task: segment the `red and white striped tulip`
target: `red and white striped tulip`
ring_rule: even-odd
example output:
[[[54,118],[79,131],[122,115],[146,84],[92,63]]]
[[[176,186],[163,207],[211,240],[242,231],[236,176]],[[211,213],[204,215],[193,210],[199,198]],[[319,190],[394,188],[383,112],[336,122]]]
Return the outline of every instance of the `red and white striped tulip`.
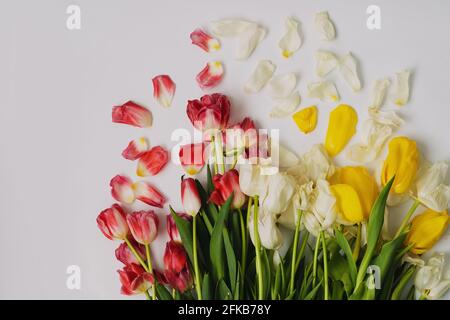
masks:
[[[113,206],[109,208],[104,210],[98,215],[97,219],[97,223],[99,228],[106,237],[111,240],[117,239],[119,240],[123,240],[129,235],[129,230],[126,217],[128,217],[124,211],[118,204],[114,204]]]
[[[162,208],[166,202],[166,198],[162,195],[160,191],[150,183],[145,181],[138,181],[133,184],[132,187],[135,197],[139,200],[151,206]]]
[[[158,232],[159,218],[154,212],[150,210],[151,211],[139,211],[128,215],[127,218],[128,225],[133,236],[136,241],[141,244],[146,245],[150,244],[154,241],[156,237]]]
[[[145,152],[139,159],[137,169],[137,175],[141,177],[148,176],[152,176],[158,174],[167,163],[169,159],[169,153],[162,146],[156,146],[151,149]]]
[[[121,289],[121,293],[125,295],[130,295],[141,294],[145,292],[150,288],[154,281],[154,278],[152,274],[146,272],[141,266],[134,264],[125,266],[122,270],[118,270],[120,281],[122,285]]]
[[[180,243],[182,242],[179,232],[174,219],[172,215],[170,214],[166,216],[166,224],[167,232],[169,236],[169,238],[173,241]],[[191,216],[188,215],[184,213],[177,213],[177,217],[178,216],[188,221],[191,220]]]
[[[186,252],[181,244],[173,241],[169,241],[166,245],[163,259],[165,268],[164,273],[164,278],[165,282],[174,288],[182,292],[186,291],[188,288],[192,287],[193,279],[189,269]]]
[[[115,251],[115,255],[118,261],[122,262],[124,265],[128,265],[135,264],[139,265],[140,263],[132,252],[128,245],[124,242],[119,245],[119,246]],[[145,247],[140,244],[138,244],[135,240],[131,239],[130,241],[131,243],[138,253],[143,261],[146,261],[146,256]]]
[[[122,152],[122,156],[126,159],[131,160],[135,160],[139,158],[149,149],[149,145],[147,140],[145,137],[143,137],[130,141],[128,145]]]
[[[217,173],[213,178],[214,189],[210,196],[209,201],[210,201],[217,205],[223,205],[229,197],[233,194],[233,199],[231,204],[232,208],[238,209],[242,207],[246,200],[246,196],[241,190],[239,186],[239,173],[235,168],[226,172],[222,175]]]
[[[198,99],[188,101],[187,107],[186,109],[187,115],[193,125],[196,129],[201,131],[214,130],[222,130],[227,127],[230,115],[231,104],[227,96],[216,93],[209,95],[205,95]]]
[[[168,75],[158,75],[152,79],[153,87],[153,95],[160,105],[164,107],[169,107],[171,104],[175,93],[176,85]]]
[[[127,124],[133,126],[144,128],[145,127],[151,127],[153,120],[151,112],[147,108],[143,107],[132,101],[128,101],[122,105],[113,107],[112,114],[112,121],[116,123]]]
[[[181,184],[181,195],[182,203],[186,213],[193,217],[197,215],[201,207],[201,200],[197,186],[195,180],[191,178],[183,178]]]
[[[206,152],[206,148],[205,143],[198,143],[194,144],[189,144],[181,146],[179,153],[180,162],[185,172],[189,175],[195,175],[201,171],[205,164],[207,157]]]
[[[216,51],[220,49],[220,45],[219,41],[208,34],[204,31],[199,28],[195,30],[190,34],[190,39],[192,40],[192,44],[196,45],[202,49],[207,52],[211,52]]]
[[[110,180],[111,193],[112,197],[116,200],[122,203],[129,204],[133,204],[135,197],[132,186],[132,181],[128,177],[121,175],[117,175]]]
[[[223,64],[219,61],[213,61],[215,62],[210,62],[200,71],[196,77],[196,80],[201,89],[209,89],[215,87],[222,81],[224,73]]]

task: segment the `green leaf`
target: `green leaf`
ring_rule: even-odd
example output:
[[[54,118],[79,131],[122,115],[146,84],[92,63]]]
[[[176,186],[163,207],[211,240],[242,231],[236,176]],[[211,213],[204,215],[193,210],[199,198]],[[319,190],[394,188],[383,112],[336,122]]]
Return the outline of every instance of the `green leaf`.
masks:
[[[337,242],[344,253],[345,254],[349,270],[350,277],[352,282],[352,287],[354,286],[356,282],[357,270],[356,264],[353,258],[353,256],[352,251],[348,242],[344,235],[338,230],[335,230],[335,234]]]
[[[202,286],[202,298],[205,300],[209,300],[213,299],[213,294],[211,285],[211,281],[209,273],[205,273],[203,277]]]
[[[230,290],[223,279],[223,278],[218,281],[216,292],[216,296],[221,300],[231,300],[232,298],[232,294]]]
[[[263,278],[263,286],[264,288],[263,299],[267,299],[269,295],[270,291],[271,281],[271,263],[269,259],[267,254],[267,250],[263,249],[262,248],[261,257],[262,268]]]
[[[173,298],[165,286],[159,283],[156,284],[156,288],[157,296],[158,296],[160,300],[173,300]]]
[[[343,285],[341,281],[333,281],[332,285],[332,289],[331,300],[343,300],[344,294],[344,289]]]
[[[408,283],[414,274],[416,267],[414,266],[410,266],[404,273],[400,279],[397,285],[393,291],[391,298],[391,300],[400,300],[402,296],[403,291],[405,287]]]
[[[277,266],[276,270],[274,282],[274,285],[272,286],[271,295],[271,299],[274,300],[279,299],[279,293],[281,288],[282,272],[283,268],[283,264],[281,263]]]
[[[214,185],[213,183],[211,169],[209,163],[207,166],[207,192],[209,196],[214,189]]]
[[[304,300],[313,300],[315,297],[318,291],[318,290],[322,284],[323,280],[322,278],[321,281],[307,294]]]
[[[170,207],[170,212],[176,224],[178,230],[180,234],[180,236],[183,246],[185,249],[188,255],[190,261],[192,265],[194,264],[193,253],[193,243],[192,224],[191,222],[182,218],[178,216],[171,206]]]
[[[225,271],[224,249],[223,234],[223,230],[225,225],[225,221],[228,216],[233,195],[231,195],[226,202],[221,208],[211,236],[210,247],[210,256],[211,262],[214,268],[214,274],[216,279],[222,279],[223,282]]]
[[[340,281],[343,285],[345,291],[349,296],[353,289],[353,285],[347,263],[345,258],[339,254],[335,254],[330,261],[330,275],[333,281]]]
[[[228,268],[229,277],[229,281],[231,289],[232,292],[239,291],[239,287],[237,286],[236,285],[237,277],[236,279],[237,273],[237,267],[236,258],[233,247],[230,240],[229,234],[226,228],[223,228],[223,238],[224,242]]]

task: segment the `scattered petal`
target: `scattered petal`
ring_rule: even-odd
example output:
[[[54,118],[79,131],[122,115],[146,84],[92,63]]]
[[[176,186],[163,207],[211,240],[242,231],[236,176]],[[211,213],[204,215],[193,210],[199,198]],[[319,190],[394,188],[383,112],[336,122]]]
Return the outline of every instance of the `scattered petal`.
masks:
[[[384,79],[379,79],[375,81],[373,89],[372,103],[371,104],[370,109],[378,109],[381,107],[384,102],[387,90],[390,85],[390,80],[387,78],[382,78]]]
[[[224,71],[222,64],[219,60],[214,62],[209,62],[201,72],[196,76],[196,80],[199,86],[204,89],[212,88],[218,85],[221,81],[223,77]]]
[[[151,113],[148,109],[144,107],[139,105],[132,101],[128,101],[122,105],[113,107],[112,112],[112,121],[115,123],[127,124],[130,125],[143,128],[144,127],[151,127],[153,119]]]
[[[132,187],[135,197],[139,200],[151,206],[162,208],[166,201],[165,197],[161,193],[158,189],[157,189],[151,184],[145,181],[138,181],[133,184]]]
[[[408,70],[403,70],[403,71],[396,73],[396,90],[394,96],[394,103],[400,106],[404,105],[408,102],[409,98],[409,83],[410,71]]]
[[[239,19],[222,19],[224,20],[215,21],[211,23],[211,32],[215,35],[219,37],[235,37],[239,35],[243,32],[250,27],[255,24],[255,23]]]
[[[316,52],[314,56],[316,61],[316,66],[315,70],[318,77],[323,77],[332,71],[337,67],[339,63],[338,59],[335,54],[329,51],[320,50]]]
[[[302,132],[306,134],[311,132],[316,128],[317,120],[317,107],[315,106],[309,106],[311,107],[304,108],[295,113],[292,117],[294,121],[298,127]]]
[[[329,15],[327,11],[322,11],[324,12],[320,12],[316,13],[315,18],[315,25],[317,30],[321,36],[321,39],[324,40],[330,41],[334,39],[335,39],[335,29],[332,21],[330,20]]]
[[[149,145],[147,140],[145,137],[141,137],[130,142],[127,147],[123,150],[122,155],[125,159],[131,160],[135,160],[142,156],[149,148]]]
[[[202,49],[207,52],[211,52],[216,51],[220,49],[220,45],[219,41],[208,34],[204,31],[199,28],[195,30],[190,34],[190,39],[192,40],[192,44],[196,45]]]
[[[272,109],[270,113],[270,117],[276,118],[280,118],[288,116],[294,112],[299,104],[300,104],[301,98],[298,91],[293,92],[289,97],[282,99],[278,100],[278,104]]]
[[[311,98],[317,98],[323,101],[330,101],[335,102],[339,100],[340,99],[339,95],[335,86],[332,82],[326,81],[319,81],[317,82],[309,83],[308,86],[308,97]]]
[[[269,60],[261,60],[257,65],[255,69],[252,73],[250,77],[247,81],[244,87],[244,91],[247,93],[257,93],[265,86],[272,76],[277,66]]]
[[[293,167],[299,163],[299,159],[297,155],[296,154],[285,147],[279,143],[278,147],[279,153],[279,163],[280,167],[287,168]]]
[[[141,177],[152,175],[155,175],[160,172],[162,168],[166,165],[169,159],[169,155],[167,151],[160,146],[157,146],[147,151],[139,158],[137,170],[137,175]]]
[[[120,175],[116,175],[116,176],[112,178],[110,182],[111,192],[112,197],[116,200],[122,203],[130,204],[134,202],[135,198],[134,193],[132,187],[132,181],[128,177]]]
[[[333,157],[341,152],[356,132],[356,128],[358,117],[356,112],[353,107],[349,106],[350,105],[341,104],[331,111],[329,118],[328,128],[326,133],[325,148],[330,156]]]
[[[342,75],[353,91],[358,91],[361,89],[361,85],[358,74],[357,61],[350,52],[340,58],[340,71]]]
[[[266,34],[266,30],[255,23],[254,23],[241,34],[239,36],[237,40],[237,46],[236,51],[235,58],[239,60],[243,60],[249,57],[253,52],[260,42],[264,39]]]
[[[403,119],[400,118],[395,111],[391,110],[382,111],[378,110],[371,108],[373,109],[369,109],[369,114],[372,119],[381,124],[387,125],[396,128],[400,127],[404,122]]]
[[[302,43],[302,40],[299,34],[298,25],[300,24],[294,18],[288,17],[285,21],[286,32],[279,42],[279,46],[281,50],[282,54],[285,58],[289,58],[295,52],[299,49]]]
[[[290,96],[297,84],[296,75],[293,73],[287,73],[289,74],[280,75],[273,77],[271,81],[269,83],[269,87],[271,94],[272,98],[285,98],[289,96]]]
[[[152,79],[153,87],[153,95],[160,105],[164,107],[168,107],[171,105],[175,91],[176,87],[175,83],[172,80],[169,75],[158,75]]]

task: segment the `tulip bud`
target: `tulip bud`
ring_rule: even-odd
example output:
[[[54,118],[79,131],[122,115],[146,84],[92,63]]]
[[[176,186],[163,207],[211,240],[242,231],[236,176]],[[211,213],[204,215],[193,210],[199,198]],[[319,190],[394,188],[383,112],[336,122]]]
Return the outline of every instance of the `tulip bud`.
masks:
[[[181,243],[181,238],[173,216],[170,214],[166,216],[166,222],[167,232],[171,240],[176,242]],[[191,216],[188,215],[184,213],[177,213],[178,216],[186,220],[191,220]]]
[[[411,228],[407,236],[406,241],[406,245],[413,245],[411,252],[415,254],[422,254],[431,248],[441,237],[445,231],[449,223],[449,216],[447,211],[441,212],[437,212],[429,209],[414,217],[411,223]]]
[[[169,241],[166,245],[164,256],[163,261],[164,259],[165,270],[170,270],[176,273],[181,272],[186,266],[187,262],[187,258],[185,250],[181,244],[174,241]]]
[[[115,251],[115,255],[117,259],[125,265],[128,265],[135,264],[139,265],[140,263],[130,249],[128,245],[124,242],[120,244],[120,245]],[[134,248],[135,248],[142,259],[144,261],[146,260],[146,256],[145,249],[144,247],[133,240],[129,241],[131,242]]]
[[[193,279],[189,268],[187,267],[184,269],[179,273],[178,274],[173,272],[169,270],[165,270],[164,275],[164,277],[167,283],[174,288],[182,293],[191,288],[193,284]]]
[[[181,184],[181,197],[183,206],[187,214],[191,216],[196,216],[199,211],[201,207],[201,201],[199,193],[196,184],[195,180],[191,178],[183,178]]]
[[[127,216],[127,221],[132,234],[134,238],[138,243],[146,245],[150,244],[156,237],[158,232],[158,228],[159,220],[157,215],[152,211],[139,211],[134,213]]]
[[[229,171],[222,175],[217,173],[213,178],[214,190],[211,194],[209,200],[217,205],[223,205],[229,197],[233,194],[232,207],[236,209],[242,207],[246,200],[245,194],[240,190],[239,183],[239,174],[237,170],[234,169]]]
[[[139,294],[143,293],[149,289],[151,285],[154,281],[153,275],[145,272],[143,268],[139,265],[133,264],[134,265],[125,266],[122,270],[118,270],[120,281],[122,285],[121,289],[121,293],[125,295],[130,295]]]
[[[120,240],[124,240],[127,236],[129,232],[128,225],[126,219],[126,214],[123,210],[118,204],[114,204],[113,206],[109,208],[104,210],[98,215],[97,219],[97,223],[99,228],[106,237],[111,240],[116,239]]]

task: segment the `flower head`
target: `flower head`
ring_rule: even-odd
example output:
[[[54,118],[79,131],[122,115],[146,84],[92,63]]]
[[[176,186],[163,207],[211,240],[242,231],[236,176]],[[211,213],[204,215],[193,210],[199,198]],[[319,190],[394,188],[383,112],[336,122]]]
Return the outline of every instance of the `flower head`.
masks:
[[[141,266],[134,264],[125,266],[122,270],[118,270],[119,275],[121,284],[122,284],[121,291],[122,294],[127,295],[141,294],[148,290],[154,281],[153,275],[146,272]]]
[[[147,245],[153,242],[156,237],[158,232],[159,218],[154,212],[150,210],[151,211],[140,211],[132,213],[127,216],[127,221],[132,234],[134,238],[138,243],[142,244]]]
[[[201,201],[198,189],[195,180],[191,178],[183,178],[181,184],[181,197],[182,203],[186,213],[193,217],[197,215],[201,207]]]
[[[217,93],[210,95],[205,95],[200,98],[200,100],[190,100],[188,103],[186,112],[191,122],[195,128],[202,131],[213,130],[221,130],[227,127],[230,115],[230,102],[227,96]]]
[[[229,197],[233,194],[232,207],[236,209],[242,207],[246,200],[246,196],[241,190],[239,186],[239,173],[235,168],[226,172],[222,175],[217,173],[213,178],[214,189],[210,196],[209,200],[217,205],[223,205]]]
[[[120,240],[124,240],[128,236],[129,230],[128,225],[126,219],[126,214],[123,210],[117,203],[112,206],[104,210],[98,215],[97,219],[97,223],[99,228],[106,237],[111,240],[116,239]]]

